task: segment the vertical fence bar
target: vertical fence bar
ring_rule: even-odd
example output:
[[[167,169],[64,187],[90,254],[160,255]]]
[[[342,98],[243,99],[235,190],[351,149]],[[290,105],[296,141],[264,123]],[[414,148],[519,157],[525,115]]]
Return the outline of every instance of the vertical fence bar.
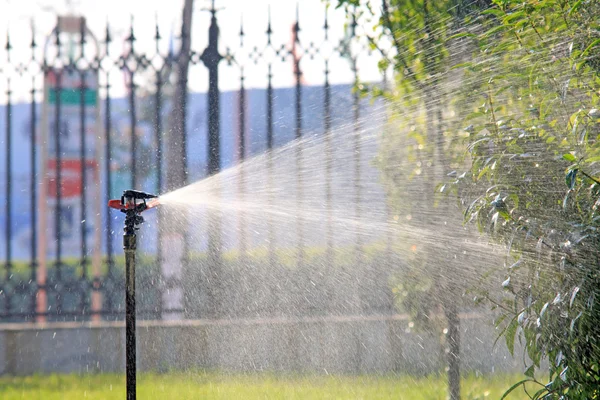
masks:
[[[106,91],[104,117],[105,153],[105,183],[106,187],[105,200],[105,205],[112,198],[112,187],[111,160],[112,156],[111,149],[111,109],[110,86],[110,70],[105,70],[106,82]],[[109,211],[106,215],[107,229],[105,230],[107,271],[106,280],[114,281],[114,260],[113,256],[114,252],[113,243],[112,219]],[[110,313],[113,309],[113,303],[112,294],[105,290],[104,297],[105,305],[104,310]],[[105,36],[105,58],[109,57],[110,53],[109,49],[111,40],[109,25],[107,21]]]
[[[189,57],[185,69],[186,73],[180,73],[179,78],[179,84],[181,88],[181,119],[180,124],[181,130],[182,154],[183,158],[182,163],[183,170],[182,181],[182,186],[187,185],[189,177],[188,162],[187,124],[188,87],[188,75]],[[190,264],[190,247],[188,231],[189,227],[187,225],[183,233],[182,254],[181,263],[182,267],[179,273],[172,277],[171,287],[176,288],[171,290],[184,290],[181,286],[183,274],[187,273],[187,269]],[[182,26],[182,39],[188,46],[181,46],[189,52],[191,44],[191,33],[189,29],[190,25],[186,26]],[[183,300],[177,304],[179,309],[184,308]]]
[[[218,52],[218,41],[219,29],[216,18],[216,11],[213,7],[211,10],[212,15],[209,30],[209,43],[202,56],[202,59],[209,71],[208,108],[208,143],[209,147],[208,168],[208,174],[212,175],[220,172],[220,94],[218,84],[219,80],[218,65],[221,60],[221,56]]]
[[[12,101],[11,80],[7,77],[7,89],[6,93],[7,97],[6,112],[6,137],[5,146],[6,156],[5,160],[6,186],[6,199],[5,210],[6,214],[5,225],[6,250],[5,269],[5,279],[7,284],[12,276],[12,248],[11,244],[12,234],[12,166]],[[5,302],[6,314],[10,315],[12,306],[11,301],[12,292],[5,291]],[[11,47],[9,39],[7,35],[7,43],[6,48],[8,55],[8,61],[10,64],[10,51]]]
[[[244,70],[242,66],[241,69],[239,99],[239,137],[238,148],[240,167],[240,171],[238,185],[240,200],[243,204],[244,200],[245,182],[245,172],[243,163],[245,158],[246,151],[245,132],[246,132],[245,125],[246,113],[245,115],[246,101],[246,91],[244,85]],[[239,232],[240,238],[239,245],[240,259],[245,259],[247,248],[247,236],[246,222],[244,210],[239,210]]]
[[[209,72],[208,107],[208,175],[214,175],[220,171],[220,95],[218,84],[218,65],[222,58],[218,51],[218,42],[219,30],[213,1],[211,11],[211,22],[209,28],[209,42],[201,57]],[[220,303],[219,298],[221,294],[219,276],[222,270],[221,249],[221,231],[220,216],[215,213],[210,213],[208,224],[208,251],[209,275],[215,280],[210,290],[210,315],[216,317],[220,315]]]
[[[266,115],[267,121],[267,147],[268,155],[267,164],[268,196],[268,206],[270,210],[274,206],[273,185],[274,166],[273,159],[273,107],[272,66],[269,62],[268,69],[268,73],[267,77],[268,81],[267,90],[267,111]],[[268,223],[268,246],[269,266],[273,269],[275,266],[276,261],[275,246],[275,232],[274,228],[273,217],[269,215],[267,223]],[[270,45],[270,35],[271,31],[270,18],[268,32]]]
[[[63,188],[63,150],[66,144],[64,140],[64,87],[67,77],[63,76],[73,68],[81,75],[79,118],[80,131],[79,146],[79,157],[81,172],[80,248],[81,281],[88,280],[89,274],[87,205],[90,200],[86,192],[87,176],[87,150],[91,145],[86,134],[86,96],[89,91],[86,71],[77,70],[77,63],[62,67],[59,63],[45,70],[55,75],[55,87],[51,88],[53,93],[54,119],[51,123],[54,133],[54,153],[49,167],[55,169],[53,190],[56,197],[54,214],[55,266],[50,282],[59,284],[59,289],[53,289],[52,313],[61,315],[65,293],[60,285],[67,274],[63,266],[63,259],[67,254],[63,240],[66,233],[63,222],[65,203]],[[209,71],[208,112],[208,175],[214,175],[221,170],[219,64],[222,58],[218,51],[219,29],[213,4],[209,35],[209,43],[201,58]],[[326,227],[327,265],[334,265],[334,233],[333,197],[336,189],[332,182],[334,167],[334,145],[332,132],[331,63],[325,59],[323,105],[325,152],[325,188],[327,216]],[[35,203],[45,195],[38,187],[36,175],[42,166],[37,163],[39,141],[36,137],[37,121],[35,77],[33,77],[31,91],[31,146],[29,150],[31,158],[31,172],[30,193],[31,199],[32,241],[30,253],[30,275],[33,282],[40,278],[37,264],[42,262],[42,251],[35,246],[43,233],[37,226],[41,216]],[[138,78],[144,67],[142,55],[134,51],[135,38],[132,19],[129,37],[129,53],[123,57],[123,68],[130,78],[128,96],[129,112],[131,167],[131,186],[136,189],[142,176],[136,163],[139,151],[136,94],[137,90],[134,78]],[[6,135],[6,182],[5,227],[6,238],[5,277],[10,280],[14,251],[11,245],[14,221],[12,195],[21,188],[12,179],[13,143],[12,132],[14,125],[12,118],[14,98],[11,88],[11,78],[7,76]],[[285,45],[285,56],[292,56],[294,72],[294,130],[296,140],[303,138],[303,80],[299,17],[297,4],[292,47]],[[305,231],[307,225],[302,213],[307,194],[304,188],[305,172],[303,146],[301,142],[297,147],[295,158],[297,173],[297,236],[298,266],[305,265],[307,235]],[[360,94],[356,91],[353,95],[353,135],[355,195],[355,217],[361,218],[363,214],[361,180],[363,163],[360,129]],[[160,193],[167,181],[163,180],[162,129],[163,87],[166,83],[162,69],[157,69],[154,111],[154,138],[158,150],[156,156],[156,191]],[[274,147],[274,98],[272,62],[268,61],[268,82],[266,94],[266,147],[270,153],[267,162],[268,185],[272,188],[275,172],[274,160],[271,153]],[[106,77],[106,92],[104,116],[105,156],[104,164],[106,199],[112,198],[111,161],[111,117],[110,68],[100,66]],[[239,104],[239,136],[238,147],[240,162],[245,160],[248,147],[246,135],[247,123],[247,79],[242,66],[240,79]],[[220,221],[215,217],[210,223],[209,256],[211,267],[218,277],[222,266]],[[111,217],[107,215],[106,243],[107,281],[114,278],[114,247]],[[268,218],[269,262],[272,266],[276,259],[276,231],[273,219]],[[248,220],[240,213],[240,254],[246,254],[250,241],[246,234]],[[47,287],[41,282],[31,294],[32,313],[42,313],[35,305],[36,299]],[[355,245],[358,258],[363,257],[360,250],[366,239],[357,231]],[[113,312],[113,293],[106,292],[104,312]],[[157,263],[161,261],[163,253],[160,228],[157,234]],[[56,31],[57,60],[61,60],[61,33],[57,25]],[[10,312],[16,302],[9,289],[7,294],[6,313]],[[246,176],[241,166],[239,185],[240,194],[244,196]],[[187,91],[184,95],[182,128],[186,130]],[[109,57],[110,34],[106,26],[106,52],[101,61]],[[82,25],[80,59],[84,59],[85,31]],[[81,313],[87,313],[87,296],[81,298]],[[355,56],[352,67],[355,83],[359,80]],[[267,46],[271,46],[271,23],[269,14]],[[324,29],[326,42],[329,28],[326,8]],[[157,25],[155,38],[158,53],[159,34]],[[269,203],[276,201],[269,190]],[[5,47],[10,52],[10,40]],[[103,285],[105,291],[113,285]],[[186,248],[184,257],[190,257]],[[35,48],[33,37],[31,47]],[[187,145],[184,137],[184,150]]]
[[[274,207],[273,184],[273,176],[274,172],[273,157],[273,109],[272,62],[268,63],[267,81],[266,102],[267,106],[266,119],[266,127],[267,131],[266,140],[268,154],[267,165],[268,203],[269,210]],[[269,267],[274,268],[276,263],[275,246],[275,234],[273,218],[270,214],[267,219],[268,229],[268,251]],[[268,21],[266,33],[267,35],[267,47],[272,47],[272,29],[270,4],[268,7]]]
[[[332,182],[333,160],[331,130],[331,89],[329,79],[330,70],[329,69],[329,60],[325,59],[325,63],[324,76],[325,80],[324,85],[324,123],[325,145],[325,172],[327,223],[326,228],[326,263],[329,268],[333,265],[333,234],[332,195]],[[327,12],[329,7],[325,6],[325,21],[324,25],[325,41],[328,41],[328,32],[329,26]]]
[[[135,72],[132,68],[126,67],[130,77],[129,88],[130,119],[130,136],[131,172],[131,189],[137,189],[137,142],[136,135],[137,123],[135,91],[135,84],[134,80]],[[135,59],[134,43],[136,39],[134,34],[133,25],[133,17],[131,18],[130,35],[126,40],[130,43],[130,49],[127,58]]]
[[[38,279],[37,272],[37,217],[38,213],[37,204],[37,187],[36,176],[37,142],[36,138],[37,118],[37,114],[35,98],[36,93],[35,84],[35,76],[31,76],[31,92],[30,117],[31,121],[30,128],[30,134],[31,138],[30,147],[30,167],[31,171],[30,178],[30,203],[31,225],[30,262],[30,285],[34,286],[34,290],[31,291],[30,310],[33,322],[36,316],[38,296],[41,296],[40,289],[37,280]],[[31,54],[31,62],[35,62],[35,50],[37,46],[35,39],[35,29],[32,21],[31,26],[31,40],[30,44]]]
[[[155,112],[155,127],[156,157],[156,193],[159,194],[162,192],[163,182],[163,171],[162,144],[163,140],[162,135],[162,75],[161,75],[164,65],[157,69],[156,74]],[[163,255],[162,246],[161,220],[160,215],[157,218],[157,230],[156,259],[157,269],[154,273],[159,274],[158,283],[158,287],[161,288],[160,284],[163,280],[161,264]],[[156,21],[155,32],[155,44],[156,54],[159,54],[159,42],[161,38],[159,30],[158,21]],[[162,292],[158,298],[157,315],[159,319],[162,314],[163,306]],[[159,208],[158,213],[162,212]]]
[[[62,229],[61,225],[62,209],[62,170],[61,129],[61,114],[62,92],[62,76],[64,69],[59,70],[54,68],[56,77],[55,96],[54,144],[55,146],[55,180],[56,202],[54,226],[56,244],[55,265],[55,282],[62,282]],[[57,23],[56,34],[57,60],[61,58],[61,54],[60,27]],[[56,314],[60,315],[62,311],[62,298],[61,293],[56,292]]]
[[[32,291],[31,306],[30,312],[34,318],[36,314],[37,300],[39,292],[39,287],[37,287],[37,198],[36,165],[37,152],[36,129],[37,119],[35,97],[36,92],[35,87],[35,77],[32,77],[32,82],[30,112],[31,123],[30,128],[31,141],[30,144],[30,166],[31,170],[30,189],[30,206],[31,222],[30,273],[30,285],[36,285],[35,290]],[[32,37],[32,51],[35,47],[35,42]]]
[[[82,283],[87,283],[88,275],[87,241],[86,198],[86,185],[87,181],[86,176],[86,114],[85,105],[86,83],[87,74],[85,70],[79,71],[81,82],[79,103],[80,101],[80,153],[81,175],[80,224],[81,258],[80,262],[81,268],[81,277]],[[85,25],[83,21],[80,21],[80,58],[84,60],[85,54]],[[82,289],[80,306],[82,315],[85,315],[88,304],[87,297],[87,293]],[[81,287],[87,287],[85,284]]]
[[[302,136],[302,84],[301,80],[302,76],[300,65],[301,56],[296,53],[300,46],[299,34],[300,30],[299,19],[299,5],[297,2],[296,7],[296,20],[293,27],[293,40],[291,53],[293,58],[294,65],[295,85],[295,138],[299,141]],[[298,255],[297,263],[298,267],[304,266],[304,223],[302,213],[302,203],[304,199],[303,182],[303,147],[301,142],[299,142],[296,149],[297,193],[297,199],[296,199],[298,211],[297,218],[297,245]]]

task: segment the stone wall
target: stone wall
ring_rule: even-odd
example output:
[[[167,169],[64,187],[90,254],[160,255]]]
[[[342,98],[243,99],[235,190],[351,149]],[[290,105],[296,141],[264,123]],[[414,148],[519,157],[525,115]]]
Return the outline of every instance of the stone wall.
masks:
[[[286,371],[328,373],[381,373],[396,372],[414,374],[425,374],[440,370],[441,353],[438,339],[434,335],[408,330],[408,317],[398,315],[393,316],[242,320],[145,321],[138,324],[138,370],[165,371],[171,369],[211,369],[241,371]],[[27,375],[37,373],[60,373],[123,372],[125,364],[124,348],[125,347],[124,323],[51,323],[43,325],[9,324],[0,325],[0,374]],[[501,340],[493,349],[496,332],[489,324],[489,319],[476,315],[463,315],[461,323],[462,341],[462,364],[465,371],[484,373],[521,370],[520,356],[512,360]]]

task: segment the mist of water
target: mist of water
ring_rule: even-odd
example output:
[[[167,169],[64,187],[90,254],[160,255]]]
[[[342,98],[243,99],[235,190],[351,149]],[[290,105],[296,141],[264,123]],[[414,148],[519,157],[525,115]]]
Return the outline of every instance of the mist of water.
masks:
[[[451,182],[470,167],[467,145],[463,149],[464,157],[442,164],[436,156],[423,157],[427,147],[435,146],[443,151],[451,149],[457,138],[480,134],[465,127],[459,107],[453,108],[453,102],[462,86],[485,87],[486,75],[467,75],[464,70],[447,68],[436,82],[437,91],[427,93],[443,106],[443,133],[432,144],[415,137],[427,115],[436,112],[423,106],[423,93],[415,93],[413,102],[381,103],[361,108],[362,115],[358,120],[337,126],[329,132],[304,132],[302,138],[242,162],[236,166],[160,197],[170,228],[180,232],[191,253],[202,254],[216,250],[222,257],[217,266],[211,256],[191,258],[186,277],[199,286],[196,290],[188,288],[189,300],[200,316],[233,317],[295,316],[343,314],[348,315],[404,312],[397,301],[410,292],[405,285],[440,286],[438,291],[417,301],[432,303],[455,300],[464,310],[472,307],[473,289],[502,291],[503,269],[514,262],[505,246],[492,243],[487,232],[479,232],[473,224],[464,221],[465,200],[470,201],[485,193],[485,187],[468,187],[459,196],[434,190],[436,185]],[[511,189],[519,196],[561,195],[566,191],[558,183],[564,179],[564,166],[555,162],[557,155],[546,152],[545,143],[529,139],[514,155],[504,147],[489,144],[490,157],[502,155],[506,168],[527,166],[527,176],[514,177]],[[561,123],[565,122],[577,107],[578,99],[566,97],[556,104],[555,117]],[[498,76],[511,71],[498,62],[503,55],[497,54],[472,61],[497,69]],[[450,58],[457,62],[470,57],[470,49],[460,45],[451,49]],[[540,74],[552,75],[557,69],[549,68],[555,60],[541,60]],[[556,37],[545,39],[558,49],[566,44]],[[523,246],[522,253],[537,252],[535,246]],[[477,93],[483,103],[489,100],[484,90]],[[500,119],[499,129],[513,129]],[[514,140],[524,133],[515,127]],[[167,239],[164,251],[168,253],[172,250]],[[540,269],[545,267],[545,259],[539,257]],[[444,294],[450,291],[456,296],[451,300]],[[569,236],[566,228],[556,236]],[[499,95],[494,100],[499,103],[506,99]],[[393,152],[392,161],[382,159]],[[414,280],[419,271],[426,276]]]

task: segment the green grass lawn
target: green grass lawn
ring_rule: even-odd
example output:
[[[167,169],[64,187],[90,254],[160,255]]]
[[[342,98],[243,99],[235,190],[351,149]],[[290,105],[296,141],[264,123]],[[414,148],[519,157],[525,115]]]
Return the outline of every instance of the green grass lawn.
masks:
[[[294,376],[267,374],[237,374],[233,375],[201,372],[187,373],[149,374],[139,374],[138,379],[137,399],[227,399],[242,400],[265,399],[366,399],[370,400],[383,399],[408,399],[412,400],[429,399],[446,399],[445,377],[435,375],[417,378],[408,376]],[[125,379],[123,375],[109,374],[91,374],[87,375],[57,375],[22,377],[0,377],[0,399],[42,399],[46,400],[59,399],[63,400],[80,399],[125,399]],[[498,399],[511,384],[523,378],[519,375],[497,375],[479,377],[471,376],[464,378],[462,389],[463,399]],[[509,399],[525,399],[523,390],[513,392]]]

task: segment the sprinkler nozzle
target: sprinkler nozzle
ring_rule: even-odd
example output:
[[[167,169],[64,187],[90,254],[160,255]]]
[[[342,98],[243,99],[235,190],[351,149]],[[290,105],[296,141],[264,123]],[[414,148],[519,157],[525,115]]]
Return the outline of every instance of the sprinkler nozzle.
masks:
[[[111,200],[107,203],[109,207],[117,209],[126,214],[124,231],[125,231],[124,241],[127,236],[135,235],[135,230],[137,230],[139,225],[145,221],[140,214],[144,211],[159,205],[158,196],[135,190],[125,190],[120,200],[118,199]],[[124,247],[134,247],[132,244],[128,244]]]
[[[125,190],[120,199],[113,199],[108,202],[108,206],[112,208],[117,209],[125,213],[129,211],[134,211],[138,214],[148,209],[160,205],[156,195],[134,190]]]

